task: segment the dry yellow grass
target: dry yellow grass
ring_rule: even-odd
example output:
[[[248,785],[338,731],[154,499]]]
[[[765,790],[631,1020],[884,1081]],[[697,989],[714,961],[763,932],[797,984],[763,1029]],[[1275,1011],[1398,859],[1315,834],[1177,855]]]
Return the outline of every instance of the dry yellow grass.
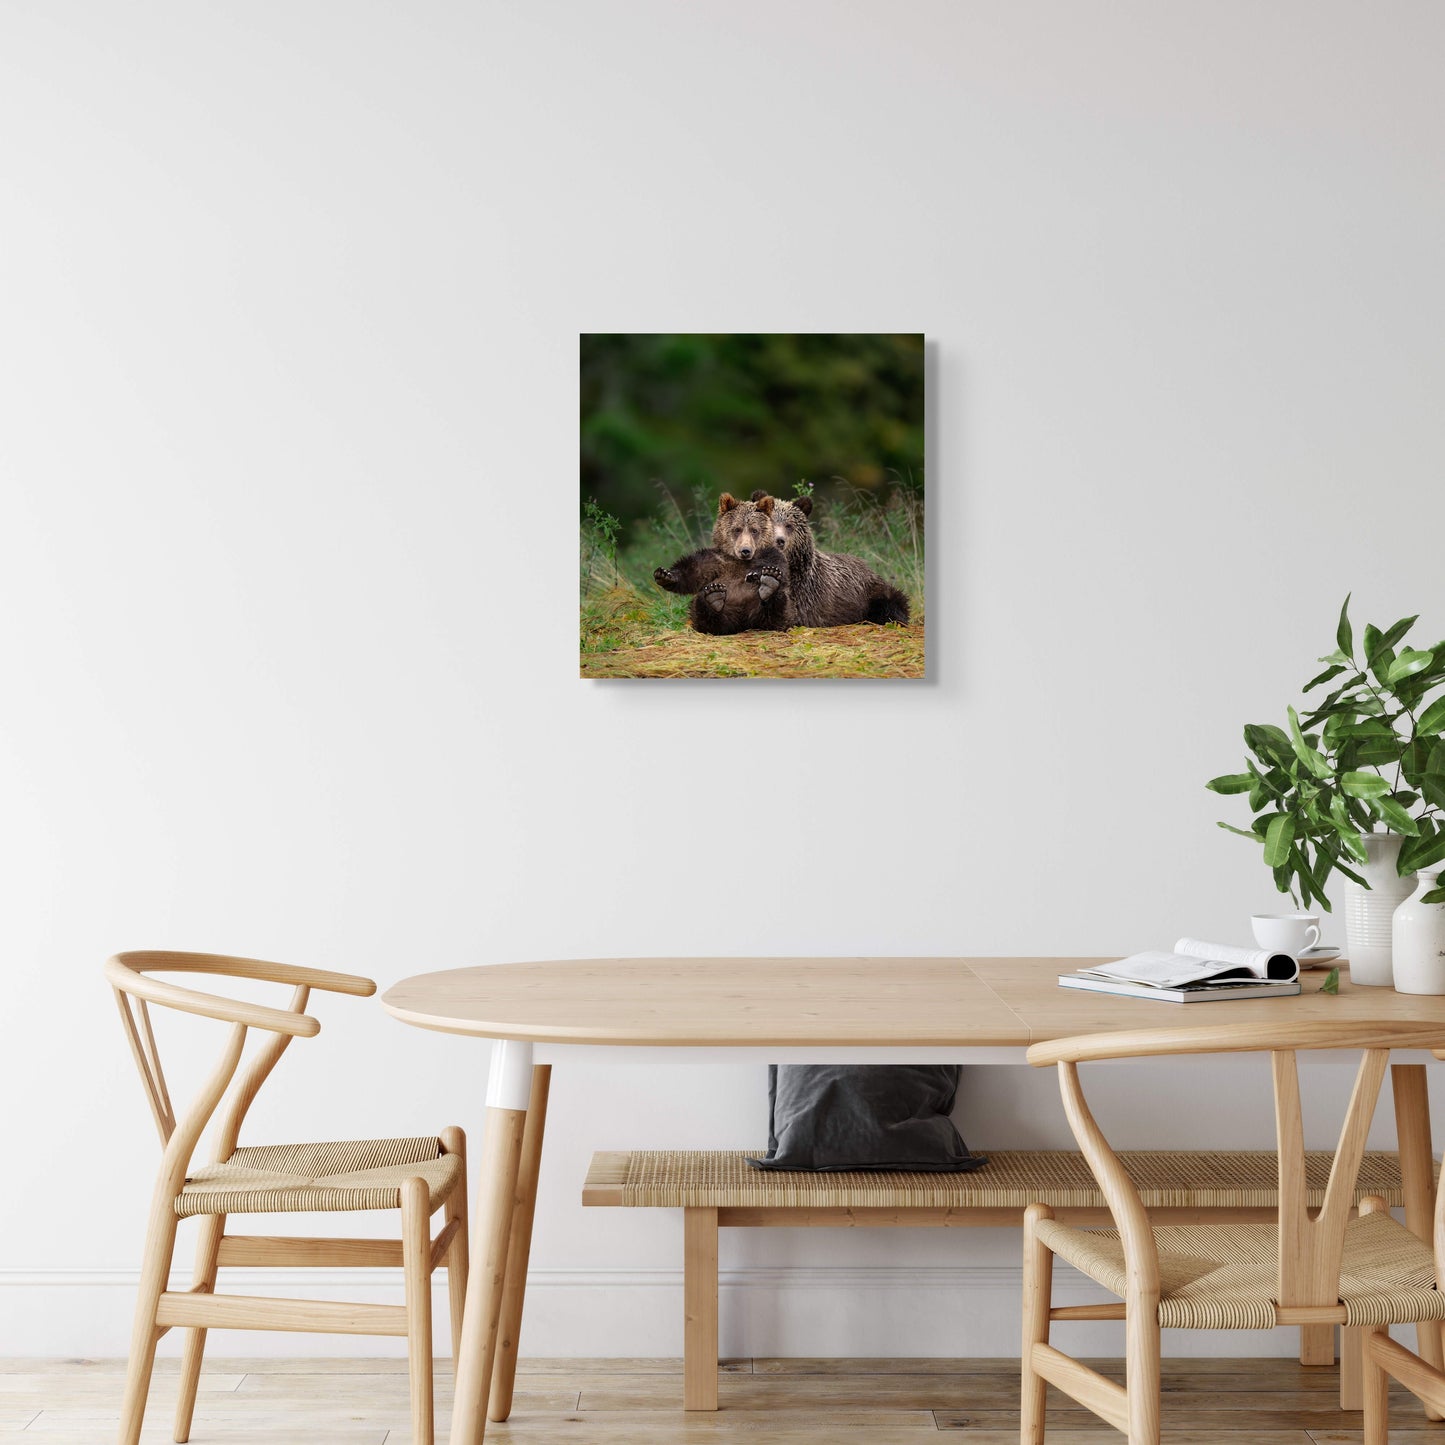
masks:
[[[906,627],[865,624],[831,628],[799,628],[784,632],[746,632],[728,636],[708,636],[689,629],[656,631],[639,627],[637,638],[619,638],[614,630],[609,651],[583,651],[580,676],[592,678],[771,677],[842,677],[923,678],[925,657],[924,630],[922,623]]]

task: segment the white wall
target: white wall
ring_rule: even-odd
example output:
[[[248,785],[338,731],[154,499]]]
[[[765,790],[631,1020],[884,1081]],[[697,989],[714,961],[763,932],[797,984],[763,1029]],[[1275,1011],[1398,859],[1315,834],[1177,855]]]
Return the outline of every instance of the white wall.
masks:
[[[739,3],[91,5],[33,2],[0,13],[0,407],[0,954],[4,968],[0,1352],[122,1353],[155,1145],[98,964],[118,947],[174,946],[258,954],[396,978],[419,970],[527,958],[656,953],[1120,953],[1192,931],[1229,934],[1276,897],[1249,846],[1213,828],[1232,808],[1201,784],[1237,763],[1242,722],[1277,716],[1330,638],[1343,592],[1382,623],[1418,609],[1439,634],[1445,220],[1437,69],[1445,12],[1429,3]],[[575,678],[576,333],[587,330],[898,330],[930,334],[931,678],[927,684],[585,685]],[[577,1207],[593,1147],[756,1144],[764,1134],[763,1080],[726,1063],[668,1076],[647,1066],[556,1075],[526,1348],[542,1353],[676,1353],[678,1222]],[[1010,1352],[1017,1285],[1012,1235],[915,1233],[729,1238],[723,1346],[738,1351]],[[254,1114],[258,1139],[480,1125],[486,1046],[401,1028],[373,1002],[323,1000],[323,1035],[295,1049]],[[1269,1143],[1263,1075],[1206,1069],[1104,1080],[1125,1139]],[[1065,1137],[1050,1080],[1013,1070],[971,1073],[961,1119],[980,1146]],[[788,831],[759,830],[735,812],[740,787],[773,788],[758,762],[787,752]],[[230,1339],[228,1348],[316,1352],[312,1338]],[[1203,1079],[1224,1103],[1185,1123]],[[1321,1065],[1317,1091],[1338,1101],[1344,1079]]]

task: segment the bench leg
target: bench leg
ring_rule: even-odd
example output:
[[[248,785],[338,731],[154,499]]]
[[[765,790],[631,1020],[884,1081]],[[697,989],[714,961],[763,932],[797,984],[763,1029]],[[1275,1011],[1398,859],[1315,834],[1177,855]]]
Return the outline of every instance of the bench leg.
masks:
[[[1406,1227],[1424,1242],[1431,1243],[1433,1231],[1434,1182],[1430,1113],[1425,1065],[1396,1063],[1391,1070]],[[1417,1352],[1433,1369],[1440,1370],[1445,1364],[1439,1323],[1431,1321],[1416,1325]],[[1426,1418],[1440,1421],[1442,1413],[1430,1405],[1424,1405]]]
[[[684,1209],[684,1285],[685,1307],[684,1365],[684,1408],[688,1411],[716,1411],[718,1407],[718,1316],[719,1282],[718,1209],[691,1207]]]
[[[1335,1362],[1335,1326],[1328,1324],[1300,1325],[1300,1345],[1299,1362],[1306,1366],[1332,1366]]]

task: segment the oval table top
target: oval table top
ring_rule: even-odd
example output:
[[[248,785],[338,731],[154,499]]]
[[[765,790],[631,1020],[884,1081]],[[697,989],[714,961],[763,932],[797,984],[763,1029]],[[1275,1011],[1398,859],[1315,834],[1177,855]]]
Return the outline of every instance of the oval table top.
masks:
[[[1179,1005],[1059,988],[1056,976],[1104,960],[1076,958],[711,958],[611,959],[498,964],[417,975],[399,982],[383,995],[383,1003],[399,1020],[428,1029],[516,1041],[639,1046],[779,1047],[852,1046],[910,1047],[1016,1046],[1096,1031],[1217,1023],[1227,1019],[1256,1023],[1336,1020],[1445,1021],[1445,998],[1420,997],[1342,983],[1337,997],[1318,994],[1324,973],[1304,974],[1301,996]]]

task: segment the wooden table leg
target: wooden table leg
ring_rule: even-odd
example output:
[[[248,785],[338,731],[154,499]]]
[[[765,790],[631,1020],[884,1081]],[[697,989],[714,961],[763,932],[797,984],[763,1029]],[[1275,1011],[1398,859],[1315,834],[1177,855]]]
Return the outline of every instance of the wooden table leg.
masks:
[[[498,1041],[493,1048],[466,1301],[449,1442],[453,1445],[482,1445],[485,1436],[486,1410],[504,1289],[514,1200],[530,1093],[532,1046],[526,1042]]]
[[[513,1207],[505,1283],[492,1378],[488,1414],[491,1421],[505,1421],[510,1414],[518,1359],[519,1337],[522,1318],[551,1071],[551,1065],[539,1065],[532,1068],[532,1079]]]
[[[1408,1229],[1428,1245],[1433,1238],[1434,1166],[1426,1069],[1422,1064],[1393,1064],[1391,1070],[1398,1145],[1405,1205],[1405,1222]],[[1441,1326],[1437,1321],[1417,1324],[1417,1353],[1438,1371],[1442,1368]],[[1426,1417],[1434,1421],[1445,1418],[1439,1410],[1425,1404]]]

